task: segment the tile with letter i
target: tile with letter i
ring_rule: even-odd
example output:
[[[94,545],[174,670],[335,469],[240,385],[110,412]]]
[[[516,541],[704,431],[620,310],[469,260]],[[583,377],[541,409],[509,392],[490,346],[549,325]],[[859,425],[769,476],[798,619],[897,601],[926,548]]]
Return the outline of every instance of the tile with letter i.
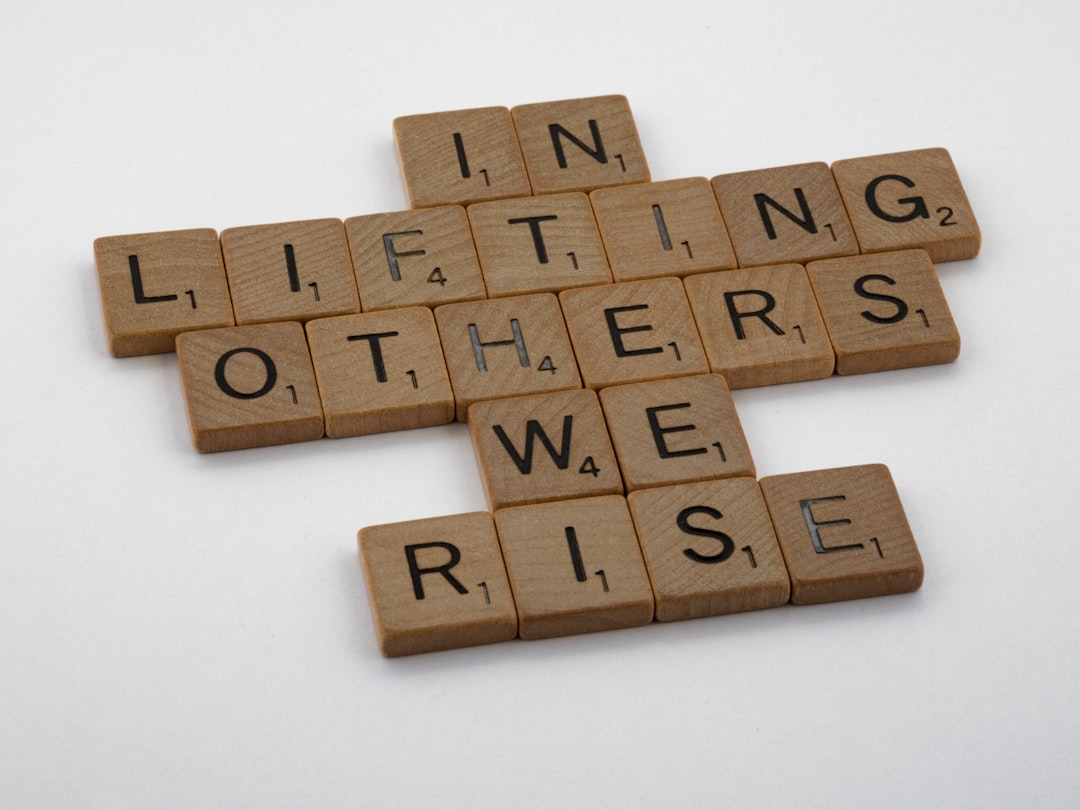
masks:
[[[298,322],[279,322],[182,333],[176,340],[178,364],[185,395],[194,445],[199,452],[216,452],[313,440],[323,436],[324,424],[322,408],[303,327]]]
[[[234,325],[233,312],[216,230],[205,228],[187,230],[105,237],[94,240],[94,251],[109,349],[112,356],[123,357],[174,352],[176,336],[182,332]]]
[[[923,564],[890,472],[885,465],[875,464],[765,477],[760,482],[791,579],[793,604],[810,604],[917,591],[923,580]]]
[[[517,616],[491,514],[485,511],[366,527],[358,531],[358,545],[380,649],[386,658],[511,640],[517,635]]]
[[[626,500],[620,496],[602,496],[590,498],[513,507],[495,512],[496,526],[519,617],[519,634],[522,639],[537,639],[638,626],[652,622],[654,600]]]

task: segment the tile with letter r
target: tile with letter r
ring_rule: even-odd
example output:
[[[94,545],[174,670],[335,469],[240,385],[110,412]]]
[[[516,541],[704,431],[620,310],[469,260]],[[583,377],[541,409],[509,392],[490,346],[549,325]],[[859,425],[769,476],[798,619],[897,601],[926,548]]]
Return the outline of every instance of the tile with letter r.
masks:
[[[484,299],[486,294],[465,209],[461,206],[441,206],[430,208],[352,217],[344,221],[362,311],[369,311],[420,305],[429,307],[459,301]]]
[[[234,325],[233,312],[217,232],[212,228],[104,237],[94,240],[94,251],[109,349],[112,356],[123,357],[174,352],[176,336],[182,332]]]
[[[828,164],[817,162],[720,175],[711,180],[740,268],[787,263],[804,263],[816,259],[858,254],[858,244]]]
[[[620,496],[595,497],[506,508],[495,512],[496,526],[519,617],[519,634],[522,639],[537,639],[638,626],[650,623],[653,617],[653,595],[626,500]]]
[[[760,482],[791,579],[793,604],[809,604],[916,591],[923,583],[923,564],[890,472],[884,464],[874,464],[765,477]]]
[[[534,195],[569,191],[586,191],[607,186],[649,182],[650,176],[644,153],[628,100],[622,94],[536,103],[515,106],[511,112]]]
[[[657,621],[674,621],[775,607],[789,602],[790,595],[789,579],[768,511],[755,478],[741,477],[633,491],[627,498],[656,600]]]
[[[712,371],[723,375],[732,389],[824,378],[833,374],[835,360],[832,346],[804,268],[797,263],[695,275],[683,280],[695,319]]]
[[[878,253],[809,263],[807,271],[835,351],[837,373],[843,375],[952,362],[959,356],[960,338],[935,270],[927,254],[920,249],[887,253]]]
[[[517,616],[491,515],[485,511],[365,527],[358,532],[358,547],[365,574],[370,605],[380,648],[386,658],[511,640],[517,635]]]
[[[176,340],[177,357],[194,445],[199,452],[215,452],[298,442],[321,438],[324,431],[323,412],[303,327],[299,322],[279,322],[182,333]]]
[[[926,251],[934,262],[968,259],[978,255],[981,243],[980,230],[950,154],[942,147],[842,160],[833,163],[832,170],[863,253],[919,248]]]
[[[312,320],[306,324],[307,337],[323,407],[327,437],[338,438],[445,424],[454,421],[455,403],[432,312],[424,306]]]

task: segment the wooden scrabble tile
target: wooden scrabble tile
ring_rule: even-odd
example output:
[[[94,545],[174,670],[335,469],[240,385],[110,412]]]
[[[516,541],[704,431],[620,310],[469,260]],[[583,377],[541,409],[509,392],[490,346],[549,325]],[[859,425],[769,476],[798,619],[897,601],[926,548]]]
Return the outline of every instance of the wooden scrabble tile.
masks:
[[[561,194],[503,200],[468,206],[468,216],[489,297],[525,294],[532,292],[556,292],[568,288],[608,283],[611,278],[606,256],[588,198],[584,193],[575,192]]]
[[[517,634],[517,616],[491,514],[485,511],[365,527],[358,532],[359,553],[363,564],[372,614],[382,654],[391,657],[512,640]]]
[[[506,107],[487,107],[399,117],[393,121],[394,138],[409,205],[418,208],[528,195],[532,193],[510,112]]]
[[[596,393],[587,389],[574,390],[474,403],[469,409],[468,419],[473,442],[490,505],[493,510],[511,506],[597,495],[623,493],[622,480]]]
[[[823,161],[722,175],[712,178],[712,185],[721,209],[740,267],[747,267],[786,263],[804,263],[816,259],[858,254],[858,244],[829,167]]]
[[[798,263],[703,274],[684,278],[684,284],[712,371],[723,374],[732,389],[823,378],[832,375],[835,362],[832,346],[804,268]]]
[[[306,441],[322,437],[324,428],[321,404],[303,327],[297,321],[222,328],[181,334],[176,341],[177,359],[185,395],[194,445],[199,452],[213,452]]]
[[[290,320],[305,321],[310,319],[359,312],[360,308],[343,222],[337,218],[230,228],[222,231],[220,238],[237,325]]]
[[[445,424],[454,421],[455,403],[432,312],[423,306],[309,321],[305,327],[326,421],[326,436],[336,438]]]
[[[680,279],[666,278],[614,284],[566,291],[560,294],[563,312],[585,384],[589,388],[599,388],[622,383],[696,374],[707,372],[709,367]]]
[[[877,464],[764,477],[760,482],[791,579],[793,604],[808,604],[908,592],[919,588],[923,580],[923,564],[888,467]]]
[[[968,259],[978,255],[981,242],[980,230],[950,155],[946,149],[933,148],[836,161],[831,168],[851,219],[862,252],[866,253],[914,248],[924,249],[934,262]]]
[[[756,480],[752,478],[733,478],[634,491],[627,499],[634,520],[656,602],[657,621],[673,621],[774,607],[787,603],[790,596],[789,579],[768,512]]]
[[[581,388],[581,379],[557,298],[549,293],[443,305],[435,309],[434,313],[456,401],[456,419],[466,421],[469,406],[475,402],[506,397]]]
[[[485,298],[486,294],[465,209],[461,206],[438,207],[352,217],[344,221],[362,310],[369,311],[420,305],[432,307],[440,304]]]
[[[814,262],[807,266],[807,271],[835,351],[837,374],[851,374],[951,362],[957,358],[960,348],[960,338],[932,263],[924,250],[909,250]]]
[[[546,102],[516,106],[511,111],[534,195],[567,191],[587,191],[606,186],[648,182],[650,177],[644,153],[627,99],[619,95]]]
[[[216,230],[207,228],[131,235],[103,237],[93,243],[109,350],[116,358],[173,352],[176,337],[180,332],[233,325],[233,312]]]
[[[599,189],[589,194],[615,281],[623,281],[672,276],[680,277],[702,272],[735,268],[737,262],[712,189],[704,177],[696,177],[667,181]]]
[[[620,496],[597,497],[508,508],[495,512],[496,526],[519,617],[519,634],[522,639],[536,639],[645,625],[653,618],[653,596],[626,501]]]
[[[726,382],[721,375],[703,375],[615,386],[601,390],[599,396],[627,490],[712,479],[755,475],[755,466]]]

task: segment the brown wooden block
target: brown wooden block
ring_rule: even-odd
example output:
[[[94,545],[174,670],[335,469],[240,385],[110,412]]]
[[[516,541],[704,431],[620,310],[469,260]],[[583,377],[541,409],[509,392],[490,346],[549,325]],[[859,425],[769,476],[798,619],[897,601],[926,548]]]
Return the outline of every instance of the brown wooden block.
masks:
[[[579,497],[623,493],[622,480],[596,393],[586,389],[474,403],[469,409],[468,422],[491,509]]]
[[[530,394],[581,388],[581,379],[557,298],[549,293],[442,305],[434,313],[455,397],[457,421],[466,421],[469,406],[478,401]]]
[[[353,217],[344,221],[362,310],[369,311],[420,305],[432,307],[440,304],[486,298],[486,293],[465,210],[461,205],[439,207]]]
[[[199,452],[215,452],[312,440],[323,436],[324,424],[320,398],[302,325],[295,322],[276,323],[206,330],[180,334],[176,342],[178,364],[185,395],[194,445]]]
[[[980,230],[950,155],[946,149],[933,148],[843,160],[833,163],[832,170],[851,219],[862,252],[866,253],[914,248],[924,249],[934,262],[968,259],[978,255],[981,242]]]
[[[634,491],[627,498],[637,531],[656,602],[657,621],[675,621],[779,606],[790,600],[789,578],[759,486],[754,478],[735,478]]]
[[[360,312],[360,306],[343,223],[336,218],[231,228],[222,231],[220,238],[237,325],[289,320],[306,321],[311,319]]]
[[[721,375],[704,375],[623,385],[602,389],[599,396],[627,490],[712,479],[755,475],[755,468],[743,430],[726,382]]]
[[[491,514],[486,511],[366,527],[358,532],[358,545],[367,583],[369,599],[381,651],[387,657],[407,655],[512,640],[517,634],[517,616]]]
[[[625,499],[619,495],[598,497],[507,508],[495,512],[495,521],[519,617],[519,636],[524,639],[536,639],[637,626],[649,623],[653,616],[653,596]]]
[[[510,112],[506,107],[487,107],[399,117],[393,123],[395,143],[410,207],[419,208],[528,195],[532,193]]]
[[[103,237],[93,243],[109,350],[116,358],[173,352],[176,337],[180,332],[233,325],[233,312],[216,230],[209,228],[130,235]]]
[[[569,191],[586,191],[607,186],[648,182],[650,177],[644,153],[627,99],[621,94],[546,102],[516,106],[511,111],[534,195]]]
[[[804,263],[816,259],[858,254],[858,244],[831,172],[825,163],[817,162],[721,175],[711,179],[712,185],[721,209],[740,267],[747,267],[786,263]]]
[[[608,283],[611,278],[606,256],[588,198],[584,193],[576,192],[480,203],[468,207],[468,215],[489,297],[524,294],[532,292],[556,292],[568,288]]]
[[[455,403],[432,312],[423,306],[397,310],[375,312],[308,321],[306,330],[326,423],[326,436],[336,438],[445,424],[454,421]]]
[[[760,482],[791,579],[793,604],[808,604],[908,592],[919,588],[923,580],[923,564],[888,467],[876,464],[764,477]]]
[[[680,277],[702,272],[735,268],[737,262],[712,189],[704,177],[697,177],[642,184],[599,189],[589,194],[615,281],[624,281],[671,276]]]
[[[951,362],[957,358],[960,350],[960,338],[932,263],[924,250],[912,250],[868,255],[810,263],[807,271],[835,350],[837,374],[853,374]]]
[[[697,275],[684,279],[684,284],[712,371],[723,374],[732,389],[823,378],[832,375],[835,362],[832,346],[804,268],[796,263]]]
[[[559,294],[563,311],[585,385],[591,388],[601,388],[622,383],[696,374],[710,371],[683,286],[678,278],[666,278],[614,284],[568,291]]]

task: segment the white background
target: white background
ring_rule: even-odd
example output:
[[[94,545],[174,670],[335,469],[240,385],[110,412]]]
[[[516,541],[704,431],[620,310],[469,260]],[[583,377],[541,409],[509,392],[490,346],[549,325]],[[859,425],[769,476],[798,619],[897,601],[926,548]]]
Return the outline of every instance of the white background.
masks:
[[[714,807],[1076,807],[1080,797],[1080,634],[1077,431],[1077,103],[1079,8],[1075,3],[604,2],[480,3],[38,3],[6,4],[0,29],[0,220],[2,224],[2,511],[0,542],[0,806],[7,808]],[[360,526],[487,508],[465,426],[203,456],[193,450],[174,356],[113,360],[106,347],[91,246],[96,236],[364,214],[406,208],[390,127],[398,115],[609,94],[628,95],[654,179],[672,179],[934,146],[949,148],[985,235],[980,258],[938,267],[964,346],[956,364],[736,392],[735,398],[760,475],[881,461],[891,468],[926,564],[925,586],[915,595],[770,611],[532,643],[517,642],[388,661],[379,656],[354,539]]]

